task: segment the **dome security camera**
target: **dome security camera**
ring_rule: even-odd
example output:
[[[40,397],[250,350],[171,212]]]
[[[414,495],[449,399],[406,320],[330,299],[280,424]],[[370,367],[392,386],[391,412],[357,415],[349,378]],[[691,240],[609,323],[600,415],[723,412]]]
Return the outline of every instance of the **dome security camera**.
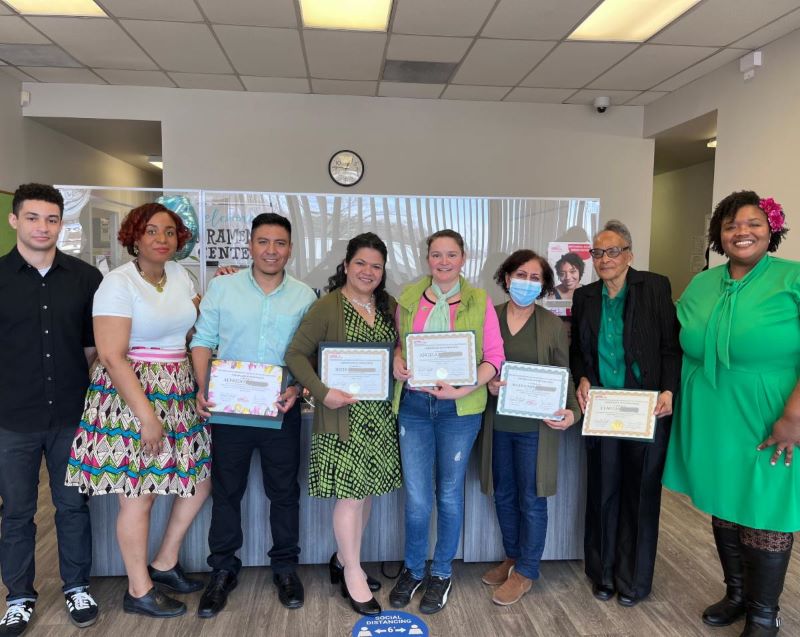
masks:
[[[610,106],[611,102],[610,97],[606,96],[597,96],[593,101],[593,105],[597,113],[601,114],[605,113]]]

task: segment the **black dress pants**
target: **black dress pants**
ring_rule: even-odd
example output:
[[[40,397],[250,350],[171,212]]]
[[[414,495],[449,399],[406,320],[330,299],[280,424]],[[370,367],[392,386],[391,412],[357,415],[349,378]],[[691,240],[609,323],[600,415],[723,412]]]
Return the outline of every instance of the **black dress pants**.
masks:
[[[209,532],[209,544],[210,554],[207,560],[212,569],[238,573],[242,564],[236,553],[243,545],[243,537],[241,514],[241,502],[247,486],[252,453],[259,450],[265,492],[270,501],[270,526],[273,546],[268,553],[274,573],[279,574],[293,572],[298,562],[299,549],[299,504],[300,490],[298,480],[300,456],[300,407],[297,403],[284,417],[281,429],[274,429],[244,426],[214,425],[212,431],[213,461],[211,474],[212,486],[212,517]],[[260,532],[259,528],[249,532]]]
[[[657,420],[655,440],[651,443],[611,438],[587,438],[587,495],[584,546],[585,572],[594,583],[613,588],[626,595],[636,598],[643,598],[651,592],[658,537],[662,486],[661,482],[666,456],[671,416]]]
[[[3,582],[8,590],[7,601],[38,598],[34,587],[36,526],[34,522],[38,498],[39,473],[43,454],[47,465],[52,500],[55,508],[55,519],[60,571],[64,591],[89,585],[92,557],[91,528],[88,497],[80,494],[77,488],[65,486],[66,469],[75,428],[55,428],[42,432],[16,432],[0,428],[0,495],[3,501],[3,513],[0,525],[0,567]]]

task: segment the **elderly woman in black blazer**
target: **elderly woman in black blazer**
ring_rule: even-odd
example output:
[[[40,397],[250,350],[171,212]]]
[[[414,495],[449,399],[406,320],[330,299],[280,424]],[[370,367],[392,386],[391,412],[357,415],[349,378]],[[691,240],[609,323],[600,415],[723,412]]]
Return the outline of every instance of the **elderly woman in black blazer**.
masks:
[[[579,404],[585,410],[589,387],[652,390],[659,392],[655,413],[659,418],[653,443],[609,437],[587,437],[587,498],[584,546],[585,571],[592,581],[594,597],[607,601],[617,592],[619,605],[631,607],[647,597],[651,590],[658,535],[662,476],[668,440],[674,394],[679,386],[681,354],[678,338],[678,324],[667,277],[631,268],[632,242],[627,226],[613,219],[595,236],[591,253],[599,281],[575,290],[573,298],[570,364],[576,385]]]

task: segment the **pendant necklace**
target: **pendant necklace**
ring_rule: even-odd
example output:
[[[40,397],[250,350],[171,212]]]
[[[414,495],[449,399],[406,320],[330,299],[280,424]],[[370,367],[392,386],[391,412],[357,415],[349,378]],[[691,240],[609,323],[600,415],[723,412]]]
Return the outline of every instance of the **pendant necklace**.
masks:
[[[135,266],[137,270],[140,275],[144,280],[155,288],[158,293],[163,293],[164,288],[167,278],[166,269],[160,279],[156,283],[149,280],[146,275],[139,266],[138,259],[134,259]]]
[[[373,301],[367,302],[362,302],[348,296],[344,295],[347,300],[352,304],[360,307],[364,309],[368,315],[372,315],[374,311],[373,305]]]

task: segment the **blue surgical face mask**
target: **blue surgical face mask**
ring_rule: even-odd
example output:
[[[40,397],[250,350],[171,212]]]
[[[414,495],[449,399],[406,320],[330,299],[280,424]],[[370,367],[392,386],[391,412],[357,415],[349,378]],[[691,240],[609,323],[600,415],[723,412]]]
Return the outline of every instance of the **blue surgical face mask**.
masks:
[[[509,289],[509,293],[515,304],[521,307],[528,307],[538,298],[542,290],[542,286],[541,282],[512,278],[510,284]]]

